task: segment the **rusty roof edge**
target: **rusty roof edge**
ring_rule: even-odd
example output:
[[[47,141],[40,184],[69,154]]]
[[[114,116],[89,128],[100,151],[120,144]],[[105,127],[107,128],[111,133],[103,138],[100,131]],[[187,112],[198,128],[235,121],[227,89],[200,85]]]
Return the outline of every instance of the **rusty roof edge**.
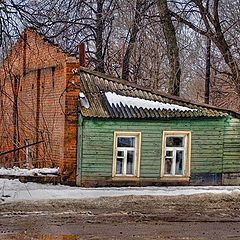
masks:
[[[80,66],[80,71],[88,73],[105,79],[119,83],[142,90],[147,91],[152,93],[169,99],[178,101],[182,103],[185,103],[194,105],[198,107],[203,107],[212,109],[220,111],[222,111],[229,114],[229,113],[238,118],[240,118],[240,113],[230,109],[219,107],[208,104],[203,103],[199,103],[185,99],[166,93],[157,90],[153,90],[149,88],[145,87],[142,86],[135,83],[133,83],[123,79],[119,79],[119,78],[92,70],[88,68]]]

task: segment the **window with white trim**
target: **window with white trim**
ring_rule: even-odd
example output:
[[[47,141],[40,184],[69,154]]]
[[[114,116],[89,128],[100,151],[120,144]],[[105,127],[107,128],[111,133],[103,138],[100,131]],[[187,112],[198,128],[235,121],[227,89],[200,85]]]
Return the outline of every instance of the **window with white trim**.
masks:
[[[190,175],[190,148],[191,136],[191,132],[185,132],[187,131],[182,132],[178,131],[174,132],[170,131],[164,131],[163,134],[163,148],[162,161],[161,176],[164,177],[189,177]]]
[[[124,176],[129,177],[139,177],[139,171],[140,153],[140,149],[141,133],[139,132],[115,132],[114,135],[114,146],[113,167],[113,174],[112,172],[113,177],[120,177]]]

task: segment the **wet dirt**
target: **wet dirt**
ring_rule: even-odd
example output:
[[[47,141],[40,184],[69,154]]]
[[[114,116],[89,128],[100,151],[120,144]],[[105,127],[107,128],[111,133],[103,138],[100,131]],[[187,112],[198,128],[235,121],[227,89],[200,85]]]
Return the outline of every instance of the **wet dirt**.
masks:
[[[72,239],[145,239],[194,239],[240,239],[240,194],[234,194],[229,195],[221,194],[217,195],[209,194],[167,197],[145,196],[104,197],[96,199],[66,200],[32,201],[12,202],[0,204],[0,239],[21,239],[32,240],[39,239],[50,240],[55,239],[59,240]]]

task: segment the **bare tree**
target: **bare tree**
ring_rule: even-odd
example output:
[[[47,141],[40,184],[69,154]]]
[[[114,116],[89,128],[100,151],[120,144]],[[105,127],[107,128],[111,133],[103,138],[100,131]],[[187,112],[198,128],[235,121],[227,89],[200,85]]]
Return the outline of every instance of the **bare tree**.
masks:
[[[227,31],[235,24],[239,22],[239,18],[236,22],[228,24],[227,25],[223,18],[221,21],[220,11],[220,7],[223,7],[226,1],[221,5],[219,0],[210,1],[206,0],[207,1],[192,0],[194,1],[186,1],[180,2],[172,1],[173,5],[174,3],[175,10],[170,11],[171,15],[178,21],[188,26],[188,27],[202,35],[207,36],[216,46],[220,52],[225,62],[229,66],[230,72],[226,71],[225,74],[232,77],[232,83],[239,95],[240,95],[240,68],[237,60],[235,56],[231,50],[231,46],[227,40],[225,36]],[[234,1],[237,7],[238,1]],[[196,23],[199,22],[199,24]]]
[[[130,63],[130,59],[133,53],[134,45],[137,41],[137,36],[139,32],[139,31],[143,26],[142,21],[143,23],[144,16],[149,7],[153,4],[152,3],[145,0],[136,0],[135,6],[133,7],[134,11],[134,15],[133,19],[132,26],[128,31],[126,38],[126,42],[124,44],[128,45],[127,46],[124,56],[123,60],[122,73],[122,78],[128,80],[130,72],[129,68]]]
[[[171,74],[170,79],[168,92],[171,94],[179,96],[180,92],[181,68],[180,70],[180,67],[179,50],[177,42],[176,34],[174,25],[173,24],[171,19],[171,15],[167,5],[167,0],[158,0],[159,12],[165,38],[167,47],[167,52],[171,70]]]
[[[34,26],[48,38],[59,44],[66,51],[74,54],[78,53],[78,42],[86,42],[87,66],[94,69],[121,77],[121,71],[124,78],[137,83],[193,99],[204,100],[204,92],[203,83],[205,76],[205,36],[212,40],[212,47],[211,66],[212,70],[210,77],[215,79],[210,85],[210,92],[219,85],[216,80],[228,79],[227,83],[232,85],[239,96],[239,65],[238,60],[240,55],[239,44],[239,16],[239,8],[237,8],[237,0],[229,1],[225,0],[203,1],[196,0],[192,1],[158,0],[151,1],[141,0],[130,1],[114,0],[83,0],[79,1],[73,0],[44,0],[40,2],[36,0],[9,0],[0,2],[1,10],[1,23],[2,27],[1,36],[4,47],[3,52],[10,48],[8,38],[13,42],[26,25]],[[168,82],[170,78],[172,82],[169,87]],[[174,18],[178,22],[173,22]]]
[[[105,72],[106,53],[109,46],[109,40],[113,30],[114,12],[116,8],[116,0],[84,0],[80,1],[70,0],[56,0],[52,1],[46,0],[39,4],[39,1],[32,1],[32,5],[38,6],[39,11],[34,12],[40,23],[38,30],[45,35],[49,39],[55,41],[66,51],[76,55],[78,52],[78,45],[81,41],[86,43],[86,53],[88,56],[87,66],[94,67],[96,71]],[[49,3],[48,7],[45,6]]]

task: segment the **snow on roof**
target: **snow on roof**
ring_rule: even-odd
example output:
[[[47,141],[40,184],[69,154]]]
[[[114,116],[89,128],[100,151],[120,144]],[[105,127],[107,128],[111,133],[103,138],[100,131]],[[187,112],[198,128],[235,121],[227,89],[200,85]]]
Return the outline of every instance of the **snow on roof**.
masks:
[[[119,95],[115,93],[110,92],[106,92],[105,95],[106,96],[109,103],[112,107],[112,104],[120,104],[120,102],[125,106],[130,106],[139,108],[141,107],[147,109],[175,110],[186,111],[197,111],[197,109],[193,109],[186,107],[181,106],[174,104],[164,103],[162,102],[149,100],[143,99],[136,97],[125,96]]]
[[[89,102],[87,98],[83,92],[80,92],[79,94],[81,106],[87,108],[88,109],[90,107]]]

